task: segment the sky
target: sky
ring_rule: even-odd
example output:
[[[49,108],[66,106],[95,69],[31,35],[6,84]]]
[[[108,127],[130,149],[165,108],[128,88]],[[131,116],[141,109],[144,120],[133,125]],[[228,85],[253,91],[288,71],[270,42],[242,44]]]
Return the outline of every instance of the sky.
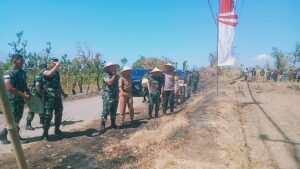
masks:
[[[42,0],[0,0],[0,59],[5,59],[11,50],[7,43],[17,40],[15,34],[23,30],[25,38],[28,42],[28,51],[40,53],[48,41],[52,43],[53,55],[58,57],[66,53],[72,59],[76,54],[76,45],[79,41],[84,47],[86,43],[93,51],[102,53],[105,60],[119,63],[123,57],[127,57],[129,66],[141,56],[161,57],[165,56],[177,61],[180,66],[185,59],[190,67],[199,66],[205,66],[209,64],[208,57],[209,53],[216,50],[217,30],[207,0]],[[285,52],[292,52],[297,42],[300,42],[300,0],[237,0],[237,13],[239,17],[239,23],[236,29],[234,46],[235,46],[238,64],[253,66],[258,64],[263,65],[268,60],[272,63],[271,55],[272,47],[277,47]],[[218,0],[210,0],[214,15],[218,10]]]

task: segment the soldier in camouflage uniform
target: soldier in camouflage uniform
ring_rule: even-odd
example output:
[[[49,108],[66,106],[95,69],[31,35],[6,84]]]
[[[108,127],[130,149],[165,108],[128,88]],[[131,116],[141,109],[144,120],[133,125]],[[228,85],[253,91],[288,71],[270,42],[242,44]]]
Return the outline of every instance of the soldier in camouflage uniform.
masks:
[[[109,63],[107,63],[104,67],[105,72],[104,73],[102,78],[103,84],[102,88],[103,88],[102,98],[103,100],[103,110],[101,118],[101,122],[100,133],[102,134],[105,132],[106,128],[105,129],[105,124],[107,120],[107,116],[110,115],[111,123],[111,128],[117,128],[117,126],[115,122],[116,120],[116,113],[118,106],[118,82],[119,78],[117,74],[116,73],[118,66],[117,64]]]
[[[143,101],[141,102],[145,103],[148,99],[149,102],[149,91],[147,86],[143,86],[142,89]],[[143,77],[143,79],[149,79],[148,75],[149,77],[148,73],[144,75],[146,76]]]
[[[60,62],[59,64],[58,59],[53,57],[54,58],[50,58],[48,65],[49,67],[47,70],[43,71],[43,87],[44,91],[45,107],[45,117],[43,127],[44,131],[42,137],[43,139],[48,140],[49,138],[48,133],[50,126],[51,121],[53,116],[53,111],[55,115],[54,125],[55,123],[55,128],[54,133],[57,135],[62,135],[63,133],[60,129],[62,118],[63,109],[62,98],[61,96],[66,97],[67,97],[67,94],[65,94],[61,86],[60,79],[60,74],[58,70],[59,68]]]
[[[33,84],[31,88],[31,94],[34,95],[38,96],[40,99],[44,100],[43,85],[43,77],[42,73],[47,67],[47,65],[45,64],[40,64],[39,67],[39,72],[37,72],[34,78]],[[27,130],[34,130],[34,129],[31,124],[34,118],[35,114],[35,112],[29,111],[27,115],[26,131]],[[39,114],[40,118],[40,123],[43,124],[44,122],[44,114]]]
[[[191,86],[192,82],[192,78],[191,73],[190,71],[186,71],[185,75],[186,77],[185,78],[187,79],[185,79],[187,86],[187,90],[188,96],[186,97],[190,98],[192,91],[192,87]]]
[[[155,118],[159,117],[158,116],[158,113],[161,100],[163,96],[162,97],[164,82],[162,72],[162,71],[157,68],[154,68],[150,73],[148,88],[149,92],[149,109],[148,107],[149,119],[148,117],[149,121],[152,117],[153,108],[155,107]]]
[[[13,67],[7,71],[5,75],[4,74],[4,79],[7,92],[12,109],[13,116],[19,130],[20,130],[19,125],[19,123],[23,115],[24,107],[25,100],[29,100],[31,96],[30,90],[28,89],[26,81],[27,79],[26,72],[22,69],[24,62],[23,56],[18,54],[15,54],[11,56],[11,61],[13,65]],[[3,145],[4,144],[10,144],[10,142],[7,138],[8,131],[5,127],[4,129],[0,134],[0,139]],[[21,142],[25,142],[25,140],[24,139],[20,137]]]
[[[195,70],[192,74],[192,80],[191,78],[192,82],[192,88],[194,94],[196,91],[197,91],[199,79],[199,75]]]

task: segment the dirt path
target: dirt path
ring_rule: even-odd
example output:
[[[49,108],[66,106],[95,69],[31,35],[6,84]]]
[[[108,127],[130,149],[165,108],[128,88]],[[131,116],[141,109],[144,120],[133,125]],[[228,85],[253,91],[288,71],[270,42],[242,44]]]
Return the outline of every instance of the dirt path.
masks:
[[[134,98],[135,118],[136,119],[133,125],[125,124],[125,129],[110,129],[103,135],[94,135],[99,126],[100,113],[102,109],[101,97],[94,97],[71,101],[64,102],[64,120],[62,128],[65,132],[63,138],[52,135],[49,142],[41,141],[40,138],[42,131],[38,122],[38,118],[35,119],[33,125],[38,127],[33,131],[22,130],[22,136],[27,137],[30,143],[23,144],[24,151],[28,162],[29,168],[67,168],[68,166],[72,166],[72,168],[86,169],[95,168],[119,168],[125,163],[129,163],[135,160],[137,151],[133,148],[130,148],[120,143],[123,140],[129,139],[132,134],[140,130],[151,128],[159,123],[160,119],[147,120],[147,104],[141,102],[143,98]],[[17,168],[13,154],[11,152],[11,147],[8,145],[1,145],[0,166],[9,169],[13,169]],[[22,129],[25,124],[25,119],[23,119],[21,123]],[[179,105],[175,110],[181,109]],[[126,116],[126,120],[128,120],[129,116]],[[109,127],[109,122],[107,124]]]
[[[75,100],[69,100],[64,102],[64,107],[62,127],[60,128],[64,131],[67,131],[78,128],[83,128],[95,120],[100,120],[100,115],[102,108],[102,99],[99,95],[95,97],[86,98]],[[21,136],[25,138],[29,138],[29,141],[32,142],[39,141],[39,137],[43,132],[40,124],[39,123],[39,118],[37,114],[35,118],[32,125],[36,128],[32,131],[25,130],[26,119],[27,113],[27,109],[25,109],[23,117],[20,124],[21,132]],[[135,113],[137,117],[140,116],[141,110],[139,110],[141,106],[145,106],[140,102],[143,99],[135,97],[134,100],[135,106],[137,109]],[[10,145],[4,145],[0,144],[0,150],[1,154],[10,153],[12,150]],[[3,117],[0,117],[0,121],[2,121],[1,129],[3,126]],[[23,147],[26,148],[32,144],[24,144]],[[52,127],[49,134],[53,134],[53,127]],[[97,127],[96,129],[98,129],[98,125]]]
[[[246,121],[245,126],[247,134],[248,142],[251,158],[257,158],[258,155],[262,153],[266,155],[262,157],[268,161],[269,165],[262,165],[265,166],[269,166],[273,168],[294,169],[300,168],[300,103],[300,93],[296,85],[289,83],[253,83],[239,82],[238,85],[242,94],[238,96],[238,99],[244,112],[242,118]]]

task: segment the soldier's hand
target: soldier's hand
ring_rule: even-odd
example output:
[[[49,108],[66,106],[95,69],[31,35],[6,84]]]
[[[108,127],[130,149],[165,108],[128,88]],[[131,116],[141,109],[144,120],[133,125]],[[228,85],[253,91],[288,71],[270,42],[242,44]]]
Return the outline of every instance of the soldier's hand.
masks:
[[[55,62],[56,67],[57,66],[60,66],[60,62]]]
[[[27,101],[29,101],[31,99],[31,95],[25,94],[23,94],[23,98]]]

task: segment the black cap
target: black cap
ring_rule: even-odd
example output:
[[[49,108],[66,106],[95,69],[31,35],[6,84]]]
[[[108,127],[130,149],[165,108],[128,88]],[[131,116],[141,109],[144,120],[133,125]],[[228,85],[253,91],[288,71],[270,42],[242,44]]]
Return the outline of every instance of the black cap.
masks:
[[[23,59],[23,56],[19,54],[14,54],[12,55],[11,56],[11,62],[13,62],[15,60],[19,59]]]
[[[43,63],[41,64],[39,64],[39,69],[43,69],[47,68],[47,65]]]
[[[51,57],[50,56],[49,61],[58,62],[59,60],[59,59],[55,57]]]

